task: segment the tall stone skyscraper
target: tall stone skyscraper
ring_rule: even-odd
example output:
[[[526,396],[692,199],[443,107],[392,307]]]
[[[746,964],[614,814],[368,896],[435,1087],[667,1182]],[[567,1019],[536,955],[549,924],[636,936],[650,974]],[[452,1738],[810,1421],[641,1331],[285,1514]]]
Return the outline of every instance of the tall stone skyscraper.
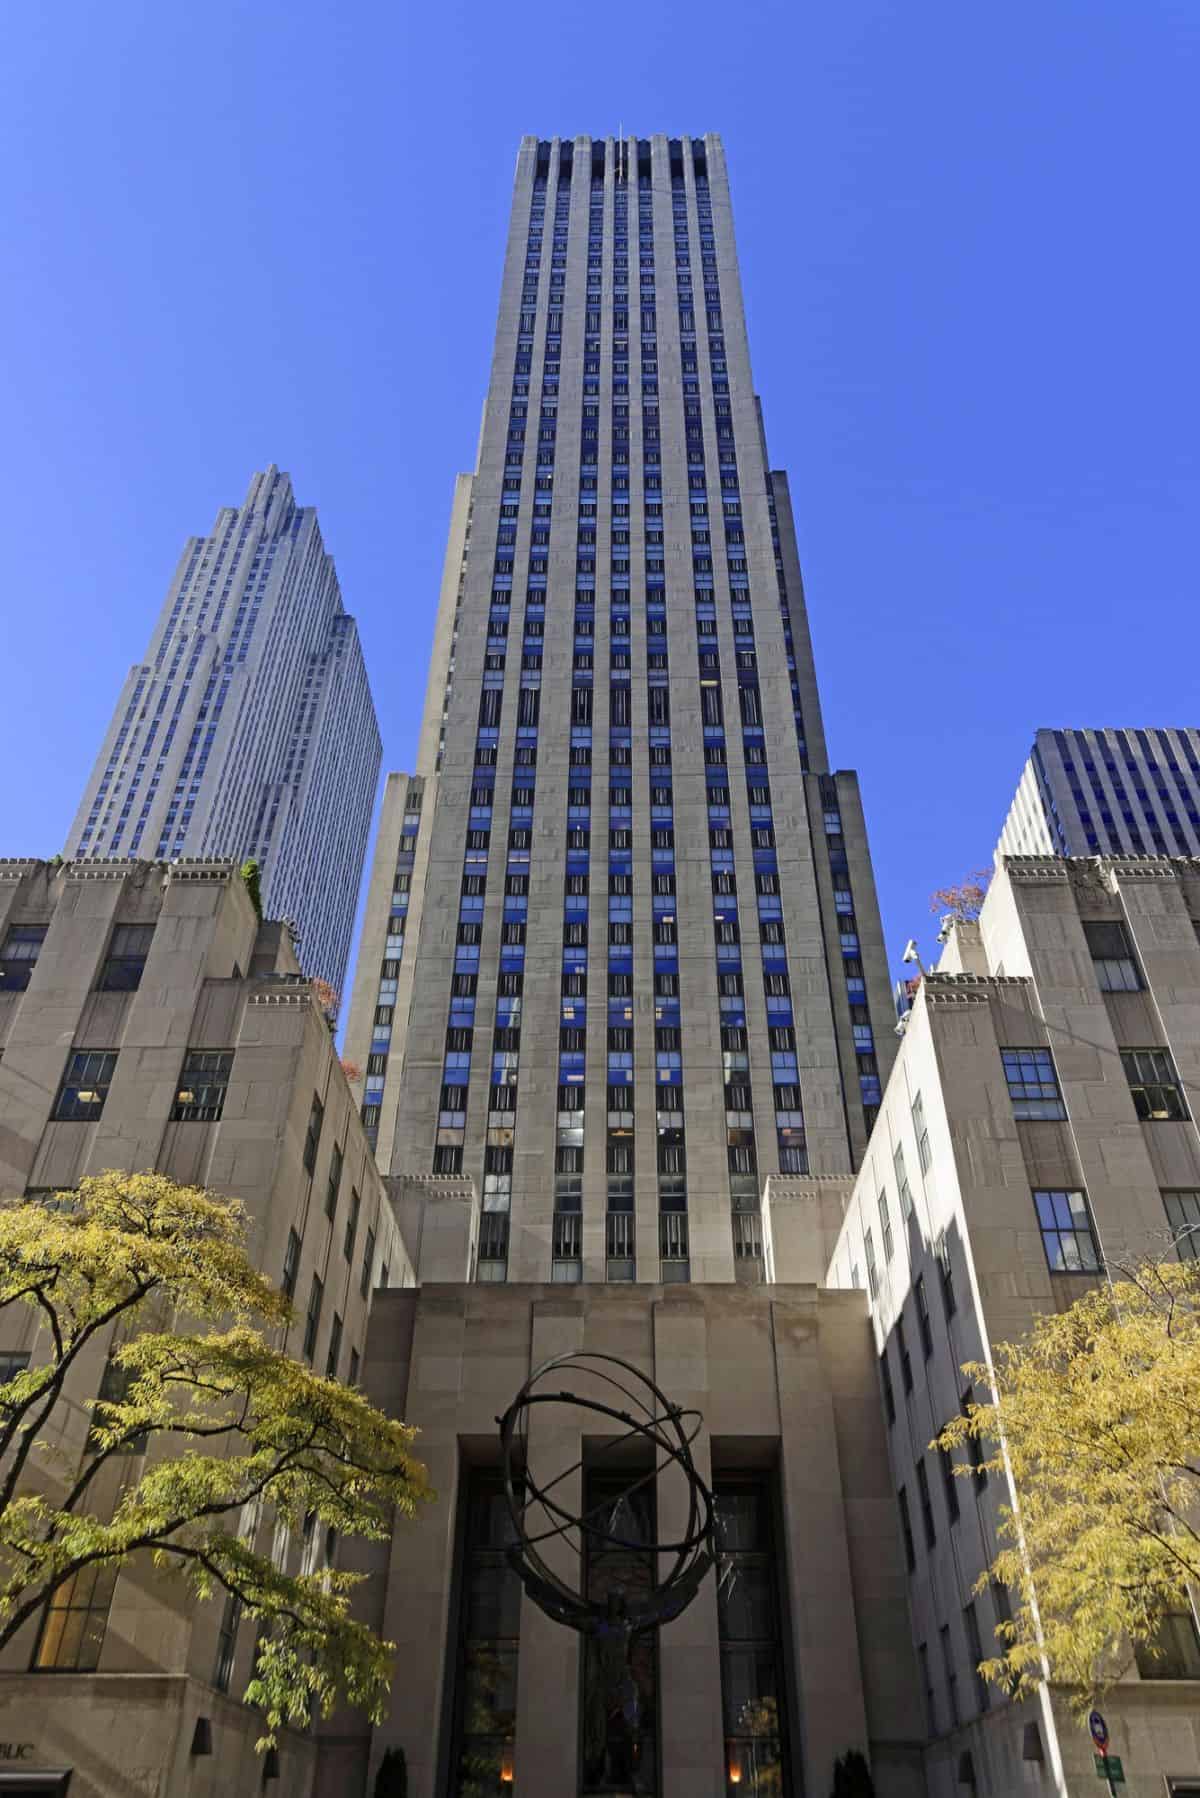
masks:
[[[66,859],[220,857],[259,860],[266,915],[294,919],[304,972],[327,979],[340,991],[344,980],[381,757],[381,743],[355,622],[345,613],[333,561],[324,548],[315,509],[296,505],[289,477],[273,466],[254,476],[242,508],[222,508],[210,536],[187,541],[143,663],[131,667],[68,838]]]
[[[457,486],[415,775],[389,778],[346,1047],[365,1068],[364,1117],[385,1171],[471,1177],[483,1191],[479,1278],[726,1281],[764,1277],[761,1188],[771,1174],[847,1174],[860,1159],[894,1049],[885,959],[856,778],[828,768],[788,486],[769,464],[751,370],[723,147],[709,137],[521,142],[491,373],[476,466]]]

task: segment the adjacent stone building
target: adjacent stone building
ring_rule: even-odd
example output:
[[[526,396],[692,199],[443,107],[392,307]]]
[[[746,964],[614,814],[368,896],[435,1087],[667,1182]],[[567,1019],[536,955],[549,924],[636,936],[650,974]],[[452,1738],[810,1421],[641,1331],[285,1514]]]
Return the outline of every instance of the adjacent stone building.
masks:
[[[1165,855],[1194,856],[1200,853],[1200,730],[1194,727],[1103,729],[1039,729],[999,840],[998,851],[1008,855]]]
[[[853,1183],[791,1181],[769,1216],[802,1209],[831,1232],[830,1286],[865,1290],[871,1309],[929,1736],[928,1774],[934,1798],[1039,1791],[1091,1792],[1095,1776],[1089,1737],[1057,1696],[1012,1707],[975,1675],[1009,1603],[1002,1587],[978,1596],[974,1583],[993,1557],[1002,1482],[955,1479],[929,1442],[967,1398],[961,1366],[1026,1333],[1038,1312],[1069,1305],[1102,1266],[1144,1254],[1194,1254],[1200,1215],[1200,1146],[1194,1112],[1200,1093],[1200,861],[1001,856],[980,920],[955,927],[938,970],[922,979],[863,1168]],[[1168,1622],[1169,1654],[1141,1665],[1105,1702],[1114,1753],[1122,1757],[1130,1798],[1200,1785],[1200,1648],[1190,1614]]]
[[[412,1284],[414,1275],[334,1047],[331,1029],[299,970],[286,927],[259,922],[238,871],[227,863],[114,861],[57,864],[0,861],[0,1193],[46,1202],[87,1175],[110,1169],[153,1170],[239,1198],[247,1209],[252,1260],[294,1295],[297,1315],[284,1345],[320,1370],[351,1381],[360,1379],[370,1295],[379,1286]],[[71,1770],[70,1798],[205,1798],[261,1791],[264,1765],[253,1749],[261,1720],[239,1702],[249,1674],[255,1627],[221,1602],[201,1607],[171,1580],[136,1562],[114,1580],[60,1592],[47,1614],[15,1639],[0,1661],[0,1741],[21,1747],[19,1787],[0,1763],[0,1789],[51,1792],[64,1787],[31,1783],[37,1770]],[[278,1755],[280,1793],[307,1793],[317,1760],[314,1740],[285,1732]],[[38,1356],[38,1318],[21,1305],[3,1312],[3,1357]],[[70,1460],[82,1451],[89,1412],[69,1401],[54,1413],[55,1447]],[[98,1391],[109,1344],[100,1342],[71,1391],[80,1400]],[[315,1539],[290,1551],[315,1569],[326,1547]],[[199,1719],[207,1720],[211,1753],[197,1753]]]

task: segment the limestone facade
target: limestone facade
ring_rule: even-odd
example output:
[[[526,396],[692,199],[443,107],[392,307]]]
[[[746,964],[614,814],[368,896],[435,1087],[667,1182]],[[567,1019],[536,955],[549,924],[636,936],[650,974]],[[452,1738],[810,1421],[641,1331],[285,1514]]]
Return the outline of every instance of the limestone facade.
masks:
[[[954,1798],[968,1769],[980,1795],[1095,1789],[1089,1738],[1057,1698],[1013,1708],[975,1679],[976,1641],[990,1654],[1004,1595],[972,1591],[994,1551],[1002,1482],[947,1481],[929,1442],[964,1400],[963,1362],[987,1359],[993,1344],[1021,1338],[1039,1312],[1066,1306],[1096,1277],[1099,1261],[1171,1253],[1180,1219],[1200,1218],[1200,1145],[1195,1118],[1200,1089],[1200,861],[1002,856],[978,923],[956,926],[938,970],[922,979],[863,1168],[846,1192],[844,1216],[831,1230],[829,1195],[817,1182],[793,1181],[781,1201],[826,1222],[831,1287],[866,1291],[878,1355],[894,1482],[911,1539],[909,1597],[927,1710],[930,1790],[939,1798]],[[1114,1753],[1122,1756],[1130,1798],[1157,1798],[1175,1781],[1200,1781],[1200,1645],[1172,1670],[1190,1677],[1129,1677],[1105,1703]],[[1179,1100],[1137,1098],[1128,1053],[1153,1049]],[[1064,1244],[1048,1227],[1048,1195],[1078,1194],[1079,1243]],[[1035,1052],[1023,1073],[1043,1083],[1049,1101],[1015,1095],[1003,1057],[1019,1082],[1015,1051]]]

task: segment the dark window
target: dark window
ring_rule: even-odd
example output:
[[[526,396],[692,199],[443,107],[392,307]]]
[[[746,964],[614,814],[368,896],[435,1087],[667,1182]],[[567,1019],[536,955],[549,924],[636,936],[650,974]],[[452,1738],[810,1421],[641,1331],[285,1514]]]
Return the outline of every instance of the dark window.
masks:
[[[1067,1114],[1062,1098],[1053,1058],[1049,1049],[1038,1048],[1002,1049],[1001,1055],[1014,1115],[1019,1120],[1043,1121],[1065,1119]]]
[[[1033,1195],[1048,1266],[1053,1272],[1096,1273],[1100,1268],[1100,1260],[1085,1194],[1080,1190],[1036,1190]]]
[[[303,1344],[303,1355],[311,1363],[314,1357],[323,1299],[323,1283],[319,1276],[314,1275],[306,1314]]]
[[[224,1693],[229,1691],[235,1660],[237,1636],[242,1610],[241,1602],[235,1594],[229,1593],[226,1598],[219,1629],[213,1679],[213,1683],[218,1691]]]
[[[314,1095],[305,1137],[303,1153],[303,1167],[310,1176],[314,1170],[322,1127],[324,1108],[319,1096]]]
[[[117,1060],[117,1051],[75,1051],[70,1057],[53,1113],[54,1119],[62,1121],[94,1121],[101,1116]]]
[[[332,1321],[327,1355],[326,1376],[330,1378],[336,1378],[341,1346],[343,1327],[343,1321],[340,1315],[335,1312]]]
[[[364,1298],[369,1291],[374,1261],[376,1241],[376,1233],[372,1228],[367,1234],[360,1280],[360,1293]]]
[[[1142,980],[1127,928],[1122,921],[1108,922],[1084,922],[1083,929],[1096,972],[1101,991],[1140,991]]]
[[[343,1247],[344,1257],[348,1260],[352,1258],[361,1203],[360,1195],[357,1189],[352,1188],[349,1212],[346,1223]]]
[[[1143,1121],[1187,1121],[1188,1113],[1183,1091],[1168,1051],[1160,1048],[1120,1050],[1122,1065],[1127,1077],[1138,1118]]]
[[[975,1688],[977,1707],[981,1712],[989,1708],[989,1698],[987,1682],[979,1670],[983,1657],[983,1653],[977,1613],[973,1602],[963,1608],[964,1626]]]
[[[139,986],[154,932],[154,925],[119,925],[114,928],[97,984],[100,991],[134,991]]]
[[[749,1792],[780,1792],[790,1788],[787,1747],[786,1680],[783,1652],[782,1610],[771,1491],[766,1481],[715,1479],[714,1510],[718,1554],[716,1571],[724,1733],[727,1785],[744,1785]]]
[[[301,1240],[294,1228],[289,1230],[281,1283],[283,1292],[290,1299],[294,1296],[299,1265],[301,1246]]]
[[[935,1258],[937,1263],[945,1313],[948,1318],[955,1314],[957,1307],[950,1245],[944,1231],[935,1244]]]
[[[326,1215],[331,1219],[335,1216],[343,1164],[343,1153],[340,1145],[335,1143],[331,1153],[325,1208]]]
[[[957,1521],[960,1514],[960,1506],[953,1460],[948,1450],[938,1447],[939,1464],[948,1514],[951,1522]]]
[[[933,1346],[931,1319],[923,1277],[918,1277],[914,1284],[914,1297],[923,1351],[926,1360],[932,1354]]]
[[[1200,1680],[1200,1644],[1191,1612],[1187,1610],[1167,1612],[1162,1618],[1151,1642],[1135,1644],[1135,1659],[1140,1678],[1162,1680]]]
[[[8,931],[0,951],[0,993],[25,990],[28,986],[31,972],[37,960],[48,927],[44,925],[13,925]]]
[[[906,1393],[910,1393],[913,1388],[913,1381],[911,1357],[908,1348],[904,1328],[903,1319],[898,1317],[895,1328],[900,1359],[903,1385]]]
[[[957,1692],[957,1678],[949,1626],[945,1624],[939,1631],[951,1724],[956,1727],[960,1719]]]
[[[880,1373],[886,1413],[889,1424],[895,1422],[896,1410],[894,1392],[886,1344],[879,1358]]]
[[[464,1475],[460,1501],[464,1523],[461,1541],[459,1617],[455,1640],[453,1744],[449,1790],[452,1798],[477,1798],[478,1794],[512,1790],[518,1656],[522,1587],[505,1554],[514,1537],[507,1501],[498,1477],[487,1474]]]
[[[928,1547],[932,1547],[936,1541],[936,1530],[926,1467],[923,1459],[915,1462],[915,1474],[925,1539]]]
[[[915,1545],[911,1523],[911,1518],[906,1488],[902,1485],[898,1492],[899,1513],[907,1567],[910,1572],[915,1571],[916,1565]]]
[[[186,1053],[171,1114],[172,1121],[218,1121],[221,1117],[233,1061],[233,1051],[192,1050]]]

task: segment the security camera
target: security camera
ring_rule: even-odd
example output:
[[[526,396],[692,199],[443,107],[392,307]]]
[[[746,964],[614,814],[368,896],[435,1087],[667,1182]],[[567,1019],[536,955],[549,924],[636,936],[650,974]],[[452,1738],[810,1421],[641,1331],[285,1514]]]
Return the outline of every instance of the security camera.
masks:
[[[902,959],[904,963],[914,963],[920,966],[920,958],[918,949],[915,939],[910,939],[907,943],[903,953]]]
[[[956,921],[953,913],[943,914],[939,922],[939,928],[936,940],[941,944],[945,944],[951,936]]]
[[[904,1037],[906,1033],[907,1021],[907,1017],[901,1017],[894,1027],[894,1034],[898,1037]]]

